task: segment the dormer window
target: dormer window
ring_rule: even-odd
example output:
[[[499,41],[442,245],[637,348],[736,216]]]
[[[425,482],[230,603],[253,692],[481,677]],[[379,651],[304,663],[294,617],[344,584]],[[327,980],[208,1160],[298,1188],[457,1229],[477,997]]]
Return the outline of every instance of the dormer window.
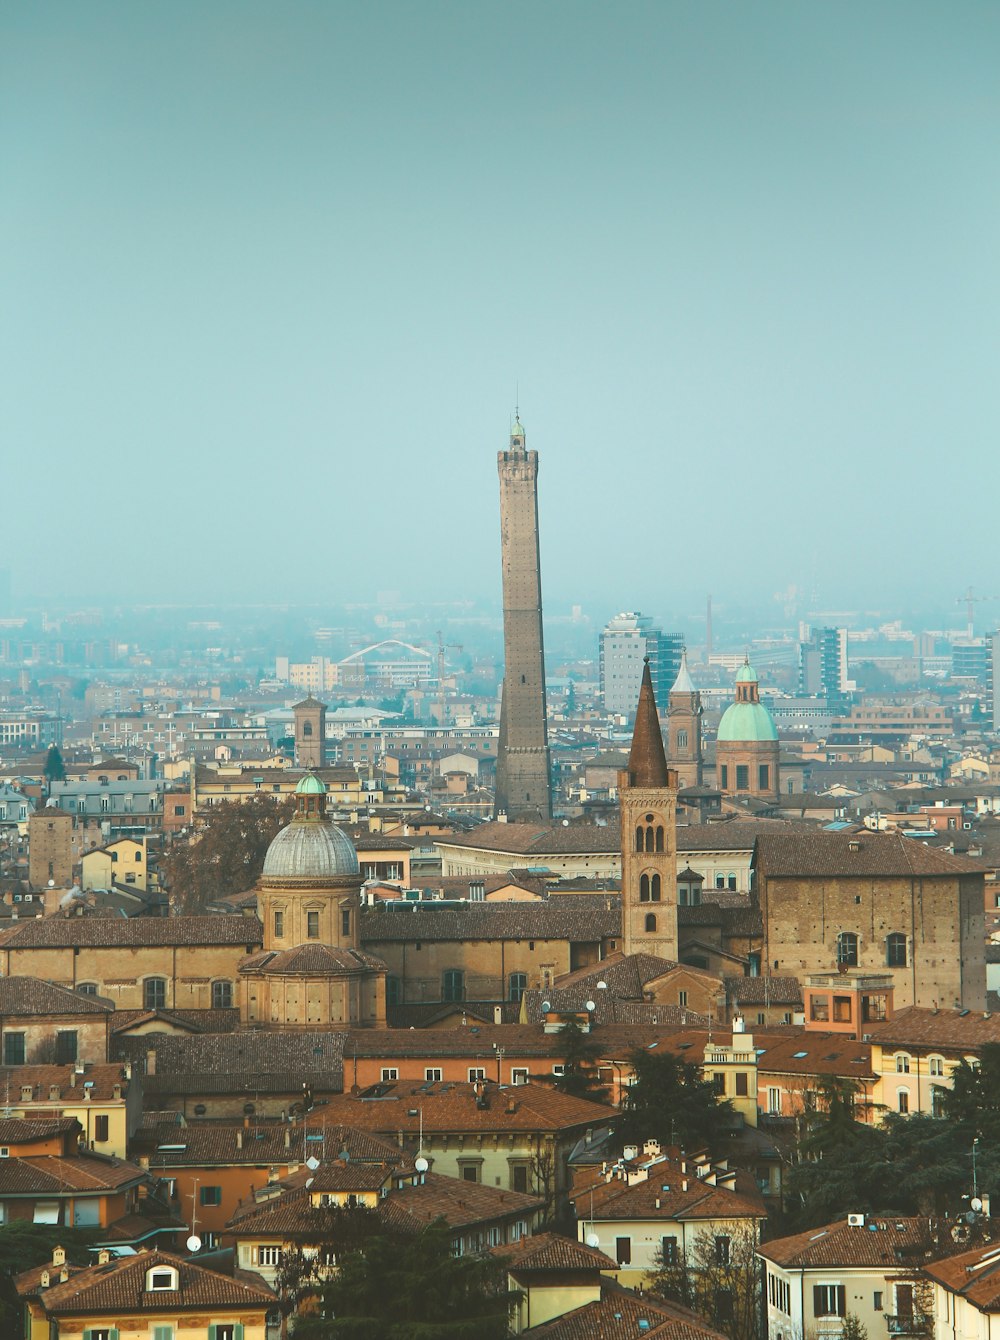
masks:
[[[159,1266],[148,1270],[146,1274],[146,1290],[150,1292],[159,1291],[176,1291],[179,1287],[177,1270],[171,1267]]]

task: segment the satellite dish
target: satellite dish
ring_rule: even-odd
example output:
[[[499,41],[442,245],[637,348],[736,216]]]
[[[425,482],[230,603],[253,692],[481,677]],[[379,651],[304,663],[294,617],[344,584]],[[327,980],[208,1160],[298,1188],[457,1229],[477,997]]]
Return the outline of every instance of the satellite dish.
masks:
[[[586,1236],[586,1244],[592,1248],[598,1248],[600,1245],[600,1239],[598,1235],[592,1232]]]
[[[320,1165],[320,1161],[313,1156],[310,1156],[306,1161],[306,1165],[311,1171],[315,1171]]]
[[[202,1244],[202,1239],[196,1234],[192,1233],[186,1240],[186,1247],[189,1252],[195,1253],[201,1250]]]
[[[597,1009],[596,1003],[593,999],[589,999],[585,1002],[585,1006],[588,1012],[593,1012]]]
[[[551,1008],[551,1002],[545,999],[542,1003],[542,1008],[544,1012],[549,1012]]]
[[[415,1160],[414,1166],[417,1172],[423,1174],[429,1169],[429,1161],[422,1155]]]
[[[970,1203],[972,1211],[979,1213],[983,1208],[983,1201],[978,1197],[974,1197]]]

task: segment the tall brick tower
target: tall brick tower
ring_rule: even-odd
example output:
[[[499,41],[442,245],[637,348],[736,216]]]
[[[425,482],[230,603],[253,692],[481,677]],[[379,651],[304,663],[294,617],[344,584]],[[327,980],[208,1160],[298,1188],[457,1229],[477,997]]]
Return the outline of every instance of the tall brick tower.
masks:
[[[505,656],[494,814],[506,814],[509,821],[551,819],[551,791],[545,693],[537,500],[538,452],[526,450],[524,429],[517,417],[511,432],[509,449],[498,453]]]
[[[326,705],[318,701],[310,694],[305,700],[293,706],[295,751],[295,762],[300,767],[309,769],[323,768],[325,761]]]
[[[702,782],[701,722],[702,710],[700,694],[692,681],[688,670],[685,650],[682,654],[680,670],[670,691],[668,700],[667,731],[668,735],[667,756],[671,766],[677,768],[679,788],[700,786]]]
[[[626,954],[644,952],[676,961],[678,945],[676,880],[676,807],[677,773],[667,767],[648,659],[644,666],[628,767],[618,774],[621,828],[623,949]]]

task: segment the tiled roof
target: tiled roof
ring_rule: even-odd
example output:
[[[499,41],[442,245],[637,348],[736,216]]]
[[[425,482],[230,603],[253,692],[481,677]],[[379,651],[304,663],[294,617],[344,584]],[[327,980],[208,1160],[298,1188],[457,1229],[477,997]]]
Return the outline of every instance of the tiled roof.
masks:
[[[500,1009],[501,1022],[507,1024],[517,1023],[520,1016],[520,1002],[484,1002],[466,1001],[459,1003],[450,1002],[416,1003],[387,1005],[387,1019],[390,1027],[397,1029],[410,1028],[421,1029],[433,1026],[447,1018],[464,1014],[468,1018],[481,1023],[494,1023],[496,1009]]]
[[[184,1312],[192,1308],[249,1309],[255,1311],[272,1307],[275,1301],[273,1293],[262,1283],[254,1284],[216,1273],[185,1259],[161,1251],[150,1251],[92,1267],[75,1275],[66,1283],[53,1285],[43,1295],[44,1310],[56,1316],[102,1313],[117,1318],[130,1314],[157,1311]],[[146,1274],[153,1267],[170,1267],[178,1272],[179,1286],[177,1290],[146,1291]]]
[[[908,1006],[895,1011],[892,1018],[884,1023],[866,1025],[866,1032],[873,1041],[885,1046],[922,1046],[958,1049],[975,1049],[987,1043],[1000,1042],[1000,1016],[990,1012],[985,1014],[961,1010]]]
[[[692,1163],[685,1174],[679,1161],[667,1159],[650,1168],[647,1180],[628,1185],[626,1180],[615,1177],[590,1181],[576,1193],[575,1200],[582,1207],[585,1202],[587,1217],[602,1221],[632,1220],[699,1221],[720,1218],[764,1218],[765,1212],[762,1200],[698,1179]]]
[[[589,1271],[618,1270],[618,1264],[602,1252],[558,1233],[545,1232],[522,1238],[518,1241],[493,1248],[490,1254],[501,1259],[509,1272],[562,1270]]]
[[[622,1000],[608,991],[594,990],[590,985],[566,990],[551,988],[545,990],[531,989],[523,994],[523,1014],[530,1024],[539,1024],[549,1012],[560,1014],[585,1012],[588,1000],[592,1000],[597,1007],[593,1014],[593,1020],[603,1034],[609,1025],[660,1026],[674,1028],[709,1023],[709,1017],[676,1005],[635,1000]],[[545,1001],[549,1003],[550,1011],[543,1011],[542,1006]]]
[[[166,1025],[178,1026],[190,1032],[209,1033],[223,1033],[235,1031],[239,1023],[239,1009],[234,1007],[227,1009],[152,1009],[116,1009],[111,1023],[112,1033],[119,1032],[137,1024],[160,1020]]]
[[[508,853],[514,855],[596,853],[616,854],[621,851],[618,824],[604,826],[585,824],[564,826],[539,824],[490,822],[479,825],[468,833],[443,835],[435,839],[436,845],[467,848]]]
[[[605,1279],[601,1284],[601,1297],[552,1321],[521,1333],[531,1340],[636,1340],[640,1335],[655,1340],[723,1340],[723,1334],[692,1313],[674,1304],[654,1300],[648,1295],[640,1296]],[[642,1321],[649,1322],[648,1329],[640,1325]]]
[[[407,1183],[392,1190],[380,1207],[380,1212],[391,1228],[418,1232],[442,1215],[452,1228],[463,1228],[481,1223],[518,1216],[528,1216],[542,1208],[544,1202],[535,1196],[482,1183],[474,1183],[429,1172],[421,1183],[413,1184]]]
[[[604,959],[598,964],[562,974],[555,979],[554,986],[561,989],[590,985],[596,986],[599,981],[606,982],[606,990],[624,998],[641,999],[645,983],[663,976],[676,967],[678,962],[647,953],[627,954],[617,951]]]
[[[777,1036],[772,1034],[765,1038],[754,1037],[758,1052],[758,1074],[766,1072],[788,1074],[849,1076],[859,1080],[870,1080],[875,1078],[871,1063],[871,1045],[841,1034],[819,1033],[807,1030],[789,1035]]]
[[[713,823],[678,825],[676,832],[676,849],[679,854],[684,853],[718,851],[752,851],[756,839],[762,835],[792,831],[792,825],[783,820],[761,819],[752,822],[736,820]]]
[[[787,1237],[768,1241],[759,1248],[759,1254],[785,1268],[890,1266],[898,1267],[908,1255],[914,1264],[922,1264],[922,1255],[929,1242],[926,1219],[891,1216],[867,1215],[863,1226],[852,1226],[842,1219],[821,1227]]]
[[[789,877],[838,877],[849,878],[908,877],[916,876],[926,878],[982,874],[982,867],[966,858],[952,856],[897,833],[843,834],[799,831],[787,834],[759,836],[757,843],[756,865],[764,878]]]
[[[20,1107],[20,1092],[22,1087],[32,1086],[35,1101],[48,1102],[50,1087],[58,1087],[64,1103],[83,1099],[85,1084],[90,1088],[92,1103],[114,1101],[114,1085],[120,1085],[123,1098],[128,1091],[129,1081],[123,1077],[121,1064],[88,1064],[82,1074],[77,1073],[74,1065],[27,1065],[0,1067],[0,1093],[9,1094],[11,1106]]]
[[[568,895],[557,903],[550,900],[526,902],[473,903],[459,909],[448,908],[434,909],[432,905],[414,903],[398,908],[381,905],[361,910],[361,940],[368,946],[389,942],[535,939],[594,942],[621,934],[620,898],[609,895]]]
[[[0,1159],[0,1197],[32,1194],[54,1196],[92,1191],[97,1192],[112,1190],[144,1181],[145,1172],[136,1165],[85,1156],[42,1155],[29,1158],[12,1157]]]
[[[307,1155],[302,1128],[294,1129],[288,1124],[241,1126],[213,1125],[191,1124],[181,1128],[157,1131],[157,1144],[150,1146],[147,1140],[143,1144],[149,1148],[149,1165],[152,1170],[186,1166],[236,1165],[246,1163],[285,1164],[304,1160]]]
[[[181,945],[185,946],[252,945],[262,943],[262,925],[256,917],[218,915],[193,915],[162,918],[158,917],[112,918],[97,917],[45,918],[22,922],[0,933],[0,949],[83,947],[108,948]]]
[[[25,1144],[43,1141],[58,1135],[64,1135],[83,1130],[76,1118],[68,1117],[50,1120],[37,1120],[17,1118],[0,1118],[0,1144],[5,1146]]]
[[[982,1312],[991,1313],[1000,1311],[1000,1253],[995,1242],[924,1266],[926,1273],[951,1293],[960,1294]]]
[[[508,1060],[532,1056],[558,1058],[564,1054],[566,1044],[559,1032],[546,1032],[540,1023],[504,1025],[477,1025],[474,1021],[469,1026],[427,1031],[408,1029],[356,1029],[351,1034],[344,1048],[346,1057],[382,1058],[389,1062],[393,1057],[467,1057],[471,1060],[487,1058],[495,1063],[495,1047],[502,1047]],[[647,1045],[660,1034],[651,1021],[641,1020],[637,1025],[609,1024],[593,1028],[589,1038],[599,1050],[618,1055]],[[493,1101],[500,1101],[508,1092],[492,1086],[490,1090]],[[655,1006],[665,1016],[677,1007]]]
[[[802,1006],[802,990],[797,978],[791,977],[755,976],[728,976],[723,979],[728,1000],[734,1004],[759,1006],[780,1005]]]
[[[241,973],[272,975],[313,976],[343,976],[385,971],[386,965],[382,960],[355,950],[339,948],[322,944],[302,944],[283,951],[265,951],[242,960],[238,968]]]
[[[69,988],[33,976],[2,976],[0,980],[0,1016],[85,1014],[100,1015],[111,1013],[115,1005],[110,1001],[93,996],[86,996]]]
[[[345,1032],[271,1032],[262,1030],[216,1035],[171,1036],[159,1034],[116,1038],[116,1052],[142,1066],[150,1049],[156,1052],[156,1073],[143,1076],[143,1088],[149,1094],[202,1091],[220,1093],[238,1091],[282,1092],[289,1088],[300,1090],[304,1080],[323,1085],[324,1090],[339,1090],[342,1080],[342,1060]]]

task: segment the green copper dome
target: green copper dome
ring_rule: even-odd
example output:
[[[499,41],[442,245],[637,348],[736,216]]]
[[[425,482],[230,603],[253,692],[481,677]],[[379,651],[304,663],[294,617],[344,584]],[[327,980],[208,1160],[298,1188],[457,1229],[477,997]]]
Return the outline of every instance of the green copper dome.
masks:
[[[319,778],[312,774],[309,774],[301,779],[296,788],[296,794],[301,795],[326,795],[326,787]]]
[[[759,702],[735,702],[730,705],[722,716],[717,733],[717,740],[721,742],[745,742],[778,741],[778,736],[774,722],[768,710]]]
[[[740,668],[736,676],[736,683],[758,683],[758,678],[757,674],[747,660]]]

